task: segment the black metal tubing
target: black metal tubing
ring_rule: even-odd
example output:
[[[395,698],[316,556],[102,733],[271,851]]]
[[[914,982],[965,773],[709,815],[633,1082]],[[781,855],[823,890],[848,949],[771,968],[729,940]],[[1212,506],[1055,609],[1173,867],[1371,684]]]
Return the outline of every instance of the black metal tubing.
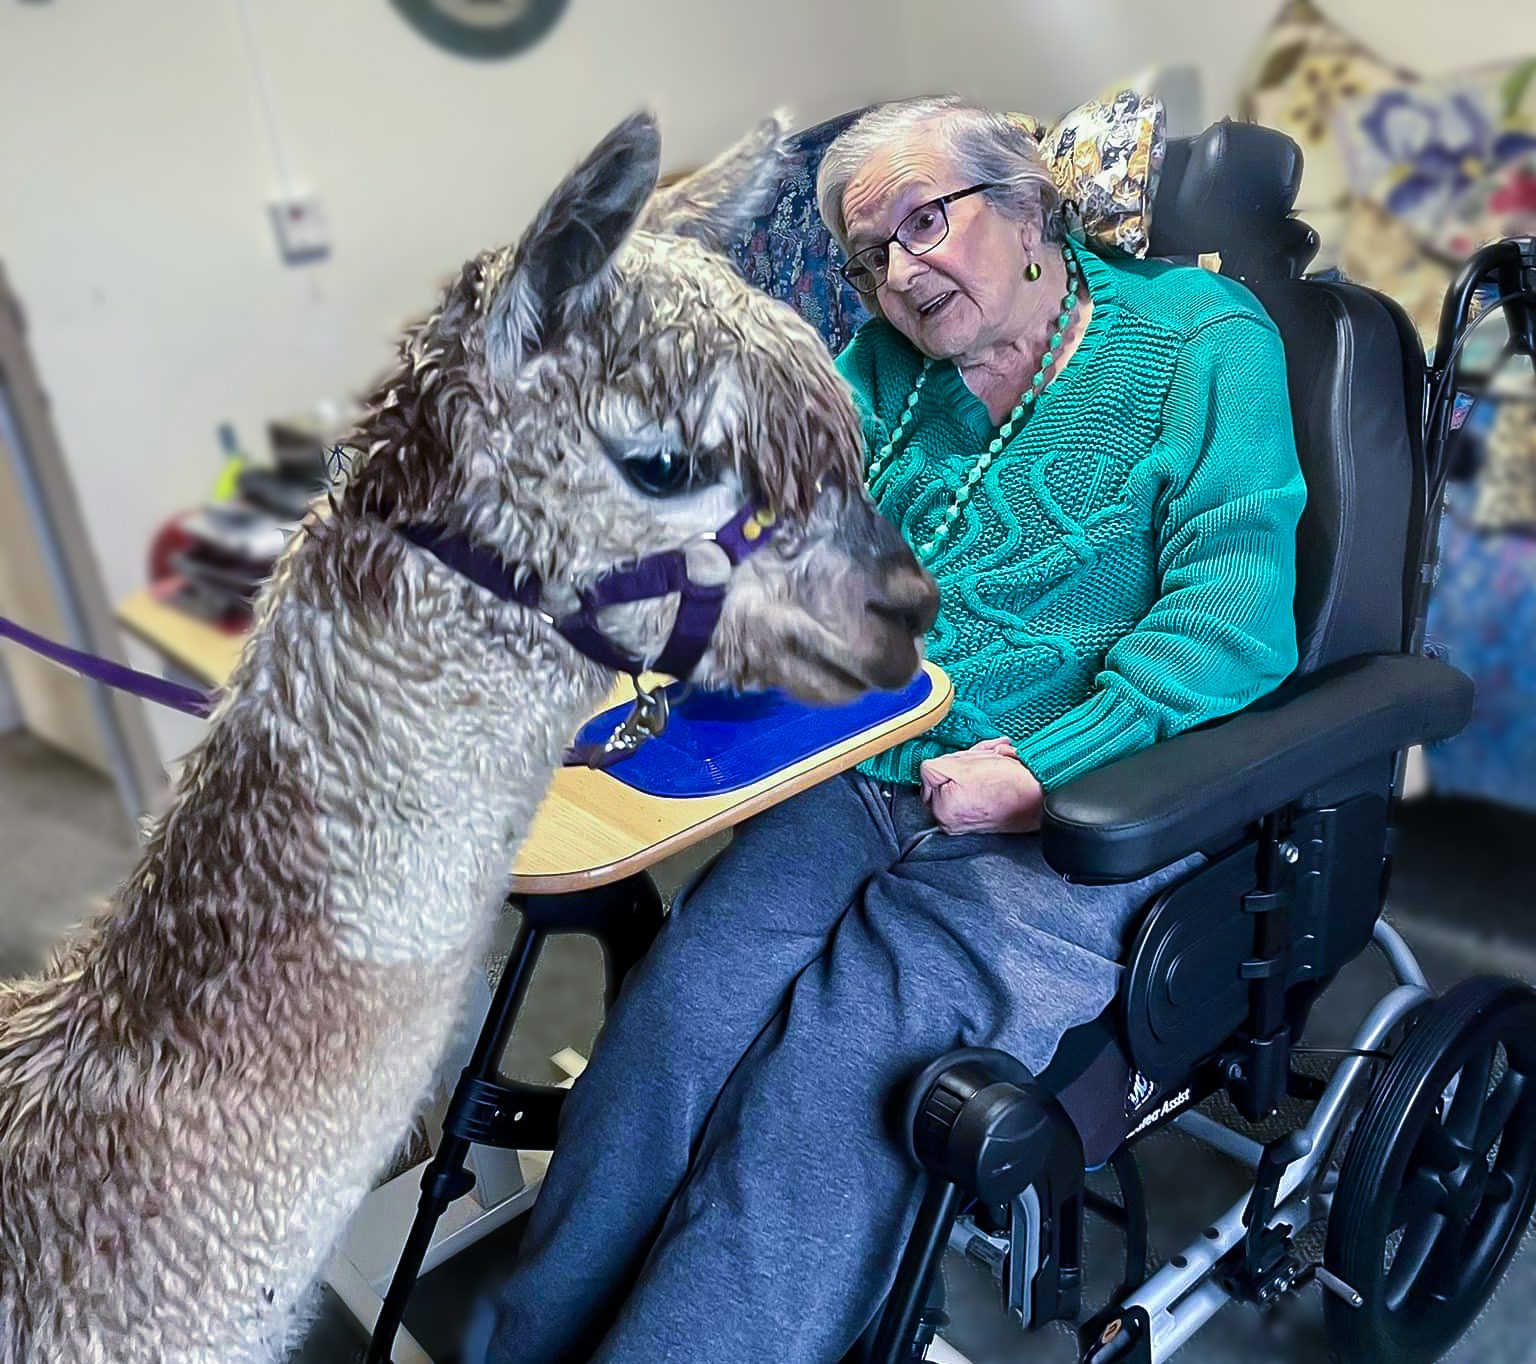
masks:
[[[1473,299],[1479,288],[1493,283],[1506,303],[1513,342],[1516,348],[1536,357],[1536,238],[1506,238],[1486,245],[1473,254],[1458,271],[1442,305],[1433,364],[1427,369],[1423,418],[1425,475],[1424,508],[1417,579],[1412,584],[1412,603],[1405,621],[1405,650],[1414,654],[1422,650],[1439,535],[1440,497],[1448,472],[1448,454],[1452,436],[1451,424],[1458,391],[1455,370]]]
[[[586,933],[596,938],[603,948],[606,974],[605,1001],[611,1008],[626,974],[648,951],[665,914],[660,893],[648,874],[640,873],[613,884],[560,895],[528,895],[522,901],[526,922],[549,933]]]
[[[1256,852],[1256,890],[1243,897],[1244,910],[1253,917],[1253,954],[1241,967],[1242,976],[1249,981],[1249,1008],[1245,1040],[1225,1066],[1226,1086],[1240,1112],[1251,1121],[1260,1121],[1273,1112],[1285,1092],[1290,1066],[1290,1037],[1285,1008],[1287,979],[1292,947],[1291,903],[1295,877],[1281,855],[1281,843],[1288,833],[1288,812],[1274,812],[1263,817]]]
[[[934,1276],[938,1271],[958,1209],[961,1191],[954,1183],[929,1175],[918,1215],[901,1261],[897,1277],[864,1364],[903,1364],[911,1358],[911,1349]]]
[[[1086,1188],[1083,1195],[1086,1210],[1123,1232],[1128,1227],[1128,1218],[1125,1208],[1113,1199]]]
[[[364,1364],[389,1364],[394,1341],[440,1216],[453,1201],[473,1189],[474,1177],[464,1167],[472,1143],[452,1129],[452,1123],[446,1119],[442,1139],[423,1173],[418,1208],[371,1337]],[[461,1074],[448,1110],[451,1116],[461,1105],[467,1081],[495,1081],[499,1074],[499,1060],[526,994],[545,934],[524,920],[503,970],[469,1062]]]
[[[557,1087],[515,1084],[500,1079],[500,1062],[528,990],[543,942],[553,933],[586,932],[597,938],[604,950],[607,1003],[611,1006],[624,977],[651,943],[662,919],[662,904],[653,882],[644,873],[617,883],[562,896],[530,896],[519,901],[523,919],[468,1062],[450,1101],[440,1145],[423,1173],[419,1205],[370,1341],[364,1364],[389,1364],[393,1343],[440,1217],[451,1202],[473,1189],[474,1179],[464,1164],[475,1141],[516,1148],[550,1149],[565,1091]],[[510,1114],[496,1111],[501,1098],[514,1107]]]
[[[1121,1192],[1123,1225],[1125,1233],[1125,1249],[1124,1298],[1146,1280],[1149,1239],[1148,1216],[1145,1189],[1134,1154],[1126,1147],[1122,1147],[1110,1159],[1109,1164],[1115,1174]]]

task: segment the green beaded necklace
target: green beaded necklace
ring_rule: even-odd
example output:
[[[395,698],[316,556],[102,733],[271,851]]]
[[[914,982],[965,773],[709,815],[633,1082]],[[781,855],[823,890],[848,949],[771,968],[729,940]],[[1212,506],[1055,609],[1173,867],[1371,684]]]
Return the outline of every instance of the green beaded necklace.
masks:
[[[963,485],[954,492],[932,537],[917,547],[918,554],[926,559],[944,546],[952,525],[957,521],[975,486],[1010,439],[1041,391],[1076,310],[1080,280],[1076,261],[1064,246],[1062,252],[1067,274],[1067,288],[1054,332],[1030,384],[983,454],[969,472]],[[865,481],[872,490],[879,476],[884,472],[907,432],[921,392],[935,361],[925,358],[897,425],[870,465]]]

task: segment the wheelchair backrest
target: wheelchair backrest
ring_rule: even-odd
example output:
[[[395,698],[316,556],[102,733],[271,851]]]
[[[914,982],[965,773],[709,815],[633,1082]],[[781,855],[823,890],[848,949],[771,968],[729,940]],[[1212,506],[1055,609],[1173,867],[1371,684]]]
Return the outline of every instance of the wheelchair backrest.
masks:
[[[840,275],[841,253],[818,214],[815,196],[816,176],[825,148],[863,112],[861,108],[801,131],[789,139],[786,171],[777,198],[736,247],[734,257],[748,282],[786,303],[819,330],[834,354],[841,351],[870,314],[859,294]]]
[[[1219,252],[1223,272],[1244,280],[1276,323],[1284,343],[1294,427],[1309,500],[1299,529],[1296,611],[1302,674],[1361,653],[1403,650],[1426,499],[1423,445],[1424,365],[1419,343],[1401,308],[1380,294],[1340,281],[1299,278],[1317,248],[1316,233],[1289,214],[1301,179],[1301,154],[1292,140],[1269,128],[1223,122],[1194,138],[1171,141],[1152,217],[1151,252],[1180,258]]]
[[[1422,438],[1423,356],[1402,309],[1383,296],[1351,284],[1299,278],[1317,247],[1316,234],[1289,214],[1300,182],[1301,152],[1284,134],[1254,125],[1219,123],[1195,138],[1170,140],[1152,219],[1151,254],[1188,259],[1219,252],[1223,272],[1243,280],[1277,323],[1286,352],[1293,421],[1309,499],[1299,530],[1296,605],[1301,674],[1361,653],[1396,652],[1403,648],[1426,500]],[[841,350],[868,313],[860,297],[838,275],[839,252],[817,214],[813,187],[822,152],[861,110],[808,129],[792,139],[789,169],[776,203],[737,248],[737,260],[750,282],[790,304],[820,330],[832,350]]]

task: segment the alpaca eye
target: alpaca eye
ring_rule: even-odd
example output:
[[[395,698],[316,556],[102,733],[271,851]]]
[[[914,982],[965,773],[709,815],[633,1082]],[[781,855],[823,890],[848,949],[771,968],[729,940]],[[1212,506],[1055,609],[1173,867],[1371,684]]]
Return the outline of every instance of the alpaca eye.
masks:
[[[697,471],[693,462],[686,453],[670,448],[626,454],[620,461],[620,467],[625,476],[636,489],[650,497],[672,497],[687,491],[695,485]]]

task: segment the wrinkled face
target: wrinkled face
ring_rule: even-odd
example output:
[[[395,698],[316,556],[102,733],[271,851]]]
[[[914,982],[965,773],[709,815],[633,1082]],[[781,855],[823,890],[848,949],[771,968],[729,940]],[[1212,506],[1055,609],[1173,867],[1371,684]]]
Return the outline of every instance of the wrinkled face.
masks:
[[[944,207],[949,223],[948,235],[934,248],[916,257],[895,242],[888,247],[889,276],[872,300],[882,316],[928,356],[961,360],[1013,339],[1035,308],[1023,271],[1042,254],[1040,225],[1009,220],[982,194],[974,194]],[[850,252],[887,241],[910,212],[930,200],[970,188],[939,139],[922,131],[882,149],[859,169],[846,187],[842,203]]]
[[[694,678],[704,685],[785,689],[809,701],[842,701],[870,688],[897,688],[913,676],[938,606],[935,585],[863,493],[861,436],[851,400],[818,334],[789,308],[749,288],[721,253],[779,181],[781,128],[772,122],[688,182],[654,195],[659,150],[653,121],[639,115],[619,127],[557,191],[515,251],[488,254],[472,264],[413,346],[438,393],[433,423],[454,449],[453,507],[471,536],[541,573],[549,610],[573,609],[579,591],[612,567],[661,550],[683,548],[694,581],[728,584],[722,616]],[[614,643],[652,660],[666,644],[676,613],[676,596],[607,609],[599,620]],[[749,503],[774,516],[774,535],[734,569],[710,536]]]

